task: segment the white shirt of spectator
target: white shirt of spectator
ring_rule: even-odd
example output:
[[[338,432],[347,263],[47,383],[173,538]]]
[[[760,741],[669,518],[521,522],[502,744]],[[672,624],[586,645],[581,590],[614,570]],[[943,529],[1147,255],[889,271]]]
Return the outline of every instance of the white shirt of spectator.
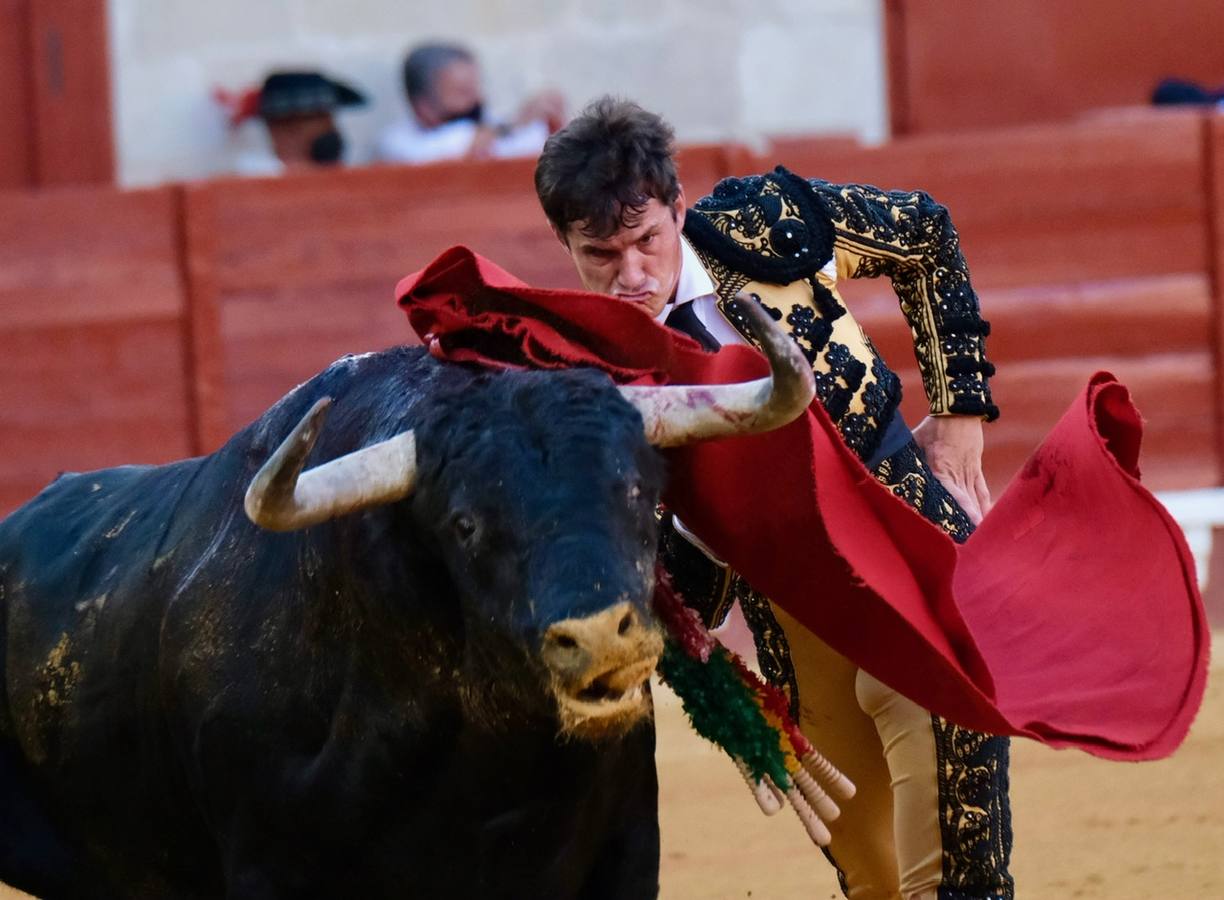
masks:
[[[407,117],[387,127],[377,141],[377,157],[383,161],[421,164],[464,157],[473,143],[479,126],[470,119],[450,122],[431,128],[422,128],[414,118]],[[494,159],[537,156],[549,135],[548,124],[541,119],[511,129],[495,138],[490,147],[490,154]]]

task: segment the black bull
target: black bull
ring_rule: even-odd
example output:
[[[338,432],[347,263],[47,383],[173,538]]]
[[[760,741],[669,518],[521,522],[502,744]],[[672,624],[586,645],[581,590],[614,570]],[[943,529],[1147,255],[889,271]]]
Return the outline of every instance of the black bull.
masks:
[[[652,443],[676,443],[597,372],[489,374],[437,362],[418,349],[399,349],[341,361],[299,388],[213,455],[157,467],[128,467],[63,476],[0,525],[0,879],[46,897],[250,897],[339,896],[632,898],[656,896],[659,849],[649,692],[643,687],[662,644],[649,609],[662,463]],[[243,492],[287,432],[322,397],[335,398],[331,420],[301,447],[313,466],[409,431],[420,449],[408,496],[280,535],[257,527],[243,513]]]

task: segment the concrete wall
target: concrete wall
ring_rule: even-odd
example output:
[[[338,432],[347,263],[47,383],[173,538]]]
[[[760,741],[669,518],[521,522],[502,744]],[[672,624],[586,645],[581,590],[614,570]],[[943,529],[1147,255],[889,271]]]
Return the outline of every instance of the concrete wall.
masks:
[[[315,67],[360,86],[373,101],[366,110],[344,114],[341,122],[357,162],[368,158],[373,137],[387,123],[405,113],[397,72],[405,49],[426,38],[462,39],[482,60],[491,112],[509,115],[524,93],[547,86],[561,89],[573,111],[604,91],[625,94],[669,117],[684,142],[740,137],[751,141],[769,133],[854,132],[868,140],[883,139],[886,126],[881,0],[488,0],[206,0],[109,0],[116,145],[120,184],[143,185],[173,179],[204,177],[228,170],[236,153],[263,143],[262,127],[252,122],[232,132],[211,95],[214,87],[238,89],[258,82],[273,67]]]

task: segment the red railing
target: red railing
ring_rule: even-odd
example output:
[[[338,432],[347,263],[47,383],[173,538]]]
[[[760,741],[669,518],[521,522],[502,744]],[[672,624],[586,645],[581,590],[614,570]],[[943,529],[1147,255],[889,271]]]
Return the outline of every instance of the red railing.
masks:
[[[225,180],[130,192],[99,188],[0,193],[0,513],[25,501],[60,470],[163,461],[212,449],[289,389],[343,353],[368,351],[413,339],[391,296],[396,281],[453,243],[466,243],[532,284],[576,286],[570,263],[537,209],[528,161],[342,171],[265,181]],[[706,192],[719,177],[785,164],[801,174],[901,188],[922,187],[951,208],[993,333],[989,344],[1003,418],[988,430],[988,475],[999,490],[1094,369],[1111,368],[1130,385],[1148,420],[1144,473],[1158,489],[1219,484],[1222,450],[1220,267],[1224,244],[1219,221],[1224,205],[1224,116],[1147,112],[1088,122],[907,139],[868,149],[845,139],[787,140],[760,157],[740,147],[688,147],[681,153],[681,173],[690,200]],[[909,386],[906,414],[916,421],[922,406],[905,326],[886,282],[847,282],[847,302]]]

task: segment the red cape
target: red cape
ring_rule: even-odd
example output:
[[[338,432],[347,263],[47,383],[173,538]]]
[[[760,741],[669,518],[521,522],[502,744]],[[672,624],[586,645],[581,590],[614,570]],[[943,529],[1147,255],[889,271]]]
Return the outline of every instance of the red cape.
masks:
[[[819,402],[792,424],[768,434],[713,441],[668,451],[671,476],[663,499],[688,525],[753,584],[851,661],[930,710],[977,730],[1031,737],[1054,746],[1075,746],[1101,756],[1131,760],[1165,757],[1181,743],[1201,702],[1206,680],[1210,636],[1188,549],[1177,524],[1138,480],[1141,421],[1127,390],[1107,373],[1097,373],[1007,489],[971,539],[960,547],[876,481],[844,443]],[[728,346],[712,354],[627,303],[588,293],[533,289],[467,249],[457,246],[399,284],[396,294],[412,325],[436,357],[495,366],[552,368],[586,365],[603,369],[620,383],[720,383],[759,377],[769,369],[760,353],[746,346]]]

